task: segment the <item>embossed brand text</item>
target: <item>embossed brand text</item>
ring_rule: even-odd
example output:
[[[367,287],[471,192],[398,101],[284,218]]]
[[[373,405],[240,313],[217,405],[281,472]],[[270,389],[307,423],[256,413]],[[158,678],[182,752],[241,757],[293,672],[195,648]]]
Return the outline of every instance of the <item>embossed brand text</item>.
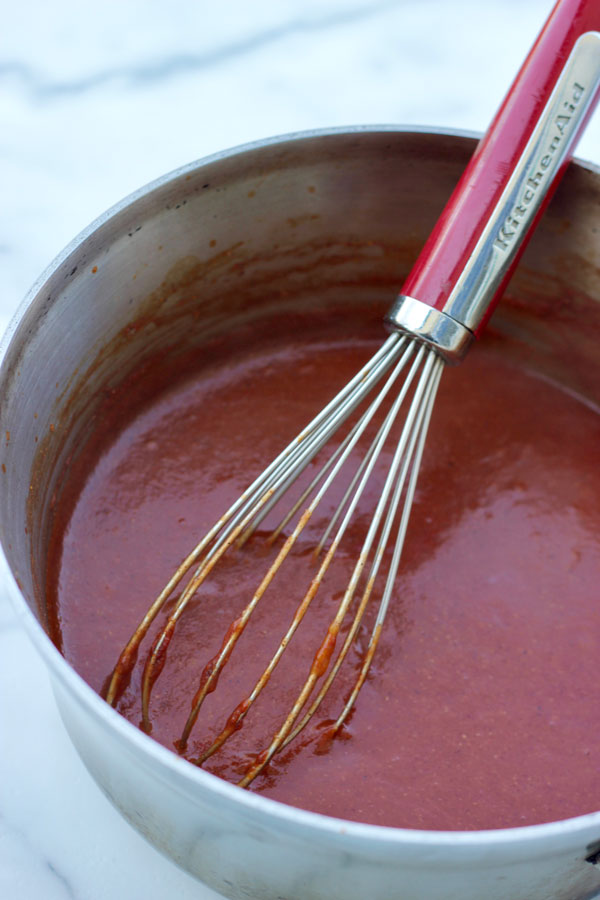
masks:
[[[549,176],[553,177],[562,158],[562,150],[572,130],[573,118],[586,89],[578,83],[574,83],[572,91],[572,98],[563,103],[562,111],[554,117],[552,135],[539,160],[535,173],[530,175],[524,185],[519,199],[504,222],[493,244],[503,250],[509,250],[518,234],[521,227],[530,215],[540,188]]]

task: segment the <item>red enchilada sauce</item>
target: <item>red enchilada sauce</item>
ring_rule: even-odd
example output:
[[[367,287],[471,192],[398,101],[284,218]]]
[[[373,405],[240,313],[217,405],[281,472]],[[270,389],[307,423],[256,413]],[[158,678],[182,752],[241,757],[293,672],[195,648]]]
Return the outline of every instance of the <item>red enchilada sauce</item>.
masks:
[[[463,365],[444,374],[438,396],[398,582],[374,664],[342,735],[323,748],[323,722],[337,716],[368,642],[366,622],[338,685],[301,737],[275,758],[250,789],[306,809],[363,822],[428,829],[482,829],[534,824],[600,809],[600,723],[596,700],[600,639],[599,584],[600,562],[600,418],[596,411],[551,383],[504,360],[498,339],[477,346]],[[119,426],[113,440],[103,439],[59,502],[51,561],[56,640],[70,664],[100,692],[128,636],[182,558],[260,470],[368,358],[379,342],[336,340],[335,323],[322,324],[256,344],[232,357],[213,349],[209,361],[136,409],[116,397]],[[203,668],[265,573],[269,558],[261,533],[216,570],[178,626],[151,700],[152,736],[173,750],[185,721]],[[310,525],[296,553],[261,602],[213,694],[207,698],[185,754],[196,758],[251,688],[288,625],[294,608],[316,569],[310,553],[328,517],[326,509]],[[272,736],[306,675],[340,597],[358,546],[352,533],[337,555],[330,585],[317,599],[269,684],[241,728],[205,768],[234,782]],[[117,706],[137,726],[140,722],[139,665]],[[381,484],[373,486],[358,516],[361,535]]]

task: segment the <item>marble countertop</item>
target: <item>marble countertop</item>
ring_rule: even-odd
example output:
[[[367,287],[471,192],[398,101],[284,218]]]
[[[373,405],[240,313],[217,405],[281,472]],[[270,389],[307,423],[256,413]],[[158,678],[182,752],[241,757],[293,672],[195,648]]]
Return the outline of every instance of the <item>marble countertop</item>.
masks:
[[[209,4],[202,0],[107,0],[101,5],[72,0],[23,0],[3,6],[0,65],[0,197],[0,333],[33,280],[72,237],[109,206],[144,183],[188,161],[234,145],[280,133],[336,125],[396,123],[483,130],[553,3],[549,0],[335,0],[231,0],[226,4]],[[123,822],[91,780],[69,742],[56,709],[43,665],[17,621],[0,583],[0,896],[6,900],[116,900],[122,898],[208,900],[217,896],[166,861]],[[596,115],[579,147],[578,156],[600,163],[600,116]]]

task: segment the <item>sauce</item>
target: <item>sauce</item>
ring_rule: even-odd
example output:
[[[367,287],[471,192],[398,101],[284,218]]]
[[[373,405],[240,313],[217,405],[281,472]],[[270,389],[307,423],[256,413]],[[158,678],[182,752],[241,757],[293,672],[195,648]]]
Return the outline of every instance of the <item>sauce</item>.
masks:
[[[590,812],[600,808],[600,720],[595,711],[600,625],[598,590],[600,567],[600,418],[597,411],[547,381],[504,360],[499,339],[476,345],[463,365],[445,372],[438,395],[396,589],[372,668],[342,734],[325,742],[326,726],[337,716],[362,662],[374,616],[369,611],[348,661],[314,721],[258,777],[250,789],[282,802],[339,817],[378,824],[427,829],[482,829],[534,824]],[[122,648],[146,610],[184,556],[246,486],[376,350],[381,341],[338,339],[335,326],[320,319],[318,328],[291,335],[275,328],[273,340],[252,342],[234,359],[218,352],[138,408],[129,408],[126,389],[115,400],[108,434],[58,501],[49,571],[56,642],[67,659],[94,689],[101,692]],[[327,631],[381,486],[381,480],[368,489],[354,527],[337,553],[329,582],[321,590],[262,695],[239,727],[246,697],[276,647],[317,567],[311,553],[335,504],[332,500],[312,518],[296,549],[256,609],[215,690],[207,698],[184,753],[194,760],[229,720],[233,736],[203,768],[234,781],[268,744],[312,666],[318,674],[331,650]],[[174,750],[206,666],[258,584],[272,557],[263,540],[273,517],[246,546],[219,565],[176,628],[151,699],[152,737]],[[141,722],[139,663],[117,707],[136,726]],[[155,629],[142,646],[148,652]]]

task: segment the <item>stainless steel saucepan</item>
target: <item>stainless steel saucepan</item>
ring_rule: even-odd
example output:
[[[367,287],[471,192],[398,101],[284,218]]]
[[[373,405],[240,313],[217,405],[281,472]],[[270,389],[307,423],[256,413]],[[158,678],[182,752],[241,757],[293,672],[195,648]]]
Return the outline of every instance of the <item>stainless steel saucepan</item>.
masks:
[[[0,353],[0,432],[2,436],[0,514],[3,572],[34,643],[46,661],[62,717],[74,743],[95,780],[124,816],[164,854],[227,897],[267,900],[443,900],[584,900],[600,890],[600,812],[539,826],[480,832],[430,832],[379,827],[338,820],[291,808],[234,787],[190,765],[142,734],[105,704],[66,663],[45,634],[45,565],[52,503],[70,460],[92,428],[100,395],[164,347],[202,348],[207,339],[248,319],[318,303],[351,309],[369,292],[375,308],[385,312],[473,150],[472,136],[357,127],[268,140],[195,163],[158,180],[109,211],[74,241],[34,286],[6,334]],[[600,401],[600,170],[574,163],[547,212],[490,327],[504,334],[506,352],[599,405]]]

